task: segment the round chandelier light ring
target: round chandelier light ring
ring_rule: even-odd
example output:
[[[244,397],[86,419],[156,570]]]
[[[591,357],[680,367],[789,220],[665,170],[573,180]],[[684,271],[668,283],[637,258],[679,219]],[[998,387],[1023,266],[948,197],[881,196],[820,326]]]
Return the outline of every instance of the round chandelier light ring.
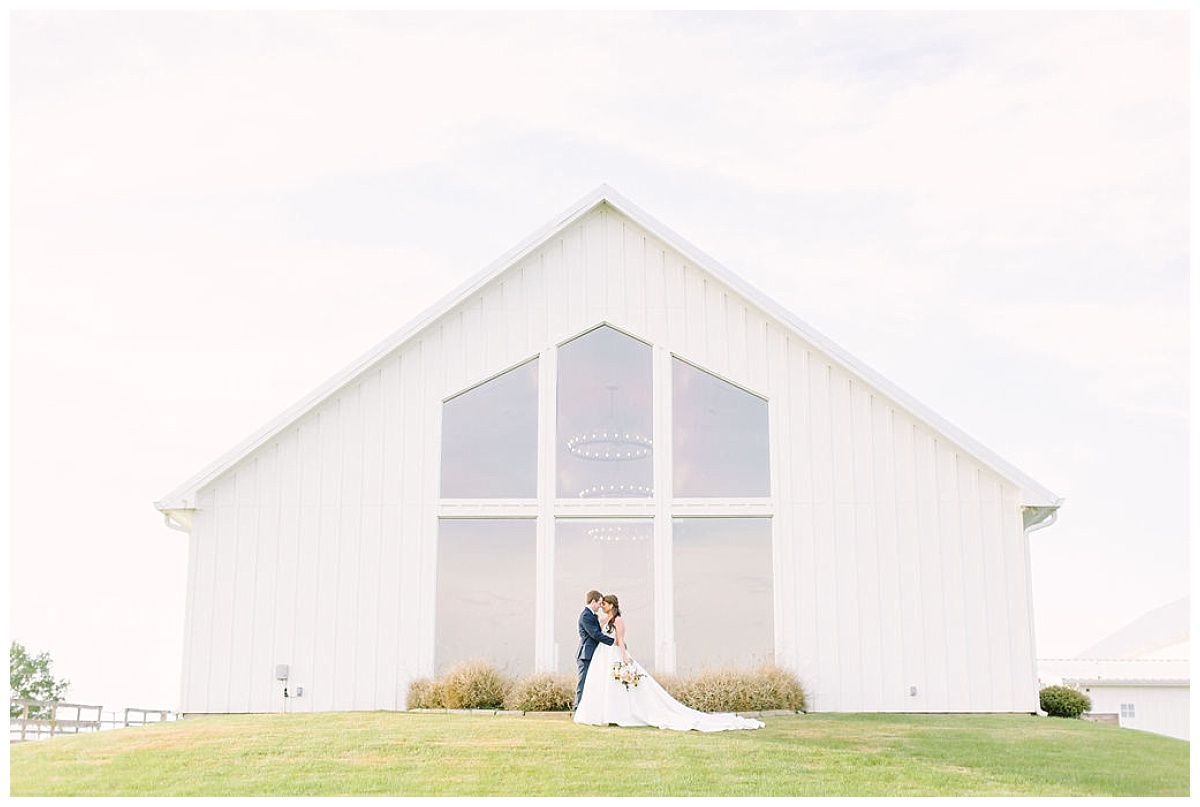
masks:
[[[653,442],[651,438],[634,433],[611,431],[613,432],[597,432],[572,437],[567,440],[567,448],[572,455],[581,459],[597,461],[625,461],[649,458],[653,452]]]
[[[614,525],[597,525],[588,529],[588,534],[591,539],[602,541],[642,541],[651,537],[652,531],[640,525],[624,524],[616,524]]]
[[[653,488],[649,486],[631,484],[614,485],[595,485],[584,488],[578,494],[580,498],[653,497]]]

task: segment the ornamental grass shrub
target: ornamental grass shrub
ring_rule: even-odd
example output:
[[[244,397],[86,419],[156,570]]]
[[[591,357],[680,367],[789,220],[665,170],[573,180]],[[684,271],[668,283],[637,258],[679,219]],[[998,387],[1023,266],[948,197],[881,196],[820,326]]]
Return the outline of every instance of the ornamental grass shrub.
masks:
[[[1079,718],[1081,714],[1091,709],[1092,705],[1090,697],[1074,688],[1056,685],[1042,688],[1039,693],[1040,705],[1042,710],[1050,716],[1068,718]]]
[[[418,679],[409,684],[407,709],[489,709],[502,708],[515,711],[571,711],[577,679],[572,674],[536,673],[514,681],[503,675],[485,661],[474,660],[461,663],[450,670],[440,680]],[[803,711],[806,706],[806,693],[794,674],[773,664],[749,670],[735,669],[708,670],[691,676],[654,676],[664,689],[683,704],[703,712],[749,712],[778,710]]]
[[[806,706],[806,695],[801,684],[792,672],[773,665],[765,665],[751,670],[731,669],[707,670],[687,677],[665,676],[655,678],[669,693],[683,704],[703,712],[741,712],[778,710],[803,711]]]
[[[577,679],[568,675],[549,673],[538,673],[518,680],[509,691],[504,703],[506,709],[525,712],[540,711],[570,711],[573,705]]]
[[[422,678],[411,682],[408,689],[407,702],[407,709],[438,709],[445,708],[442,690],[440,683],[430,679]]]
[[[487,662],[480,660],[469,660],[460,663],[451,668],[439,682],[444,706],[449,709],[483,709],[502,708],[507,694],[513,685],[512,681]]]
[[[794,673],[774,665],[765,665],[754,671],[754,682],[757,698],[763,703],[773,704],[761,706],[761,710],[787,710],[799,712],[805,710],[807,706],[806,694],[801,683]]]

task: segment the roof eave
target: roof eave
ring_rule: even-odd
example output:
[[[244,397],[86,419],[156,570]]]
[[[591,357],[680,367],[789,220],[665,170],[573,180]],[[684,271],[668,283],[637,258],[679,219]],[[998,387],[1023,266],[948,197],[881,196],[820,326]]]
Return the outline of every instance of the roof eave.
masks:
[[[1147,679],[1115,679],[1076,677],[1063,677],[1064,684],[1082,686],[1093,688],[1116,687],[1185,687],[1190,688],[1190,679],[1182,678]]]

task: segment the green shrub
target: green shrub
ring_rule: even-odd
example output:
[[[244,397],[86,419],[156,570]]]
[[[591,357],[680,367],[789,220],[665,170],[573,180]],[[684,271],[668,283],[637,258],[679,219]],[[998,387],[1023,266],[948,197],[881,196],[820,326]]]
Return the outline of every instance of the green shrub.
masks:
[[[538,673],[521,679],[515,683],[508,693],[504,703],[505,709],[523,711],[570,711],[574,702],[576,679],[572,676],[549,673]]]
[[[1090,710],[1092,706],[1090,697],[1074,688],[1063,686],[1049,686],[1041,689],[1039,694],[1041,709],[1051,716],[1069,718],[1078,718],[1083,713]]]
[[[752,670],[709,670],[688,677],[656,676],[656,680],[675,698],[685,705],[703,712],[741,712],[779,710],[802,711],[806,705],[806,697],[802,686],[793,673],[773,665],[766,665]]]
[[[410,709],[436,709],[445,708],[441,683],[428,679],[423,678],[412,681],[409,686],[406,707]]]
[[[447,709],[479,709],[502,708],[505,697],[512,685],[510,680],[485,661],[477,660],[470,660],[459,663],[449,670],[441,681],[442,701]]]

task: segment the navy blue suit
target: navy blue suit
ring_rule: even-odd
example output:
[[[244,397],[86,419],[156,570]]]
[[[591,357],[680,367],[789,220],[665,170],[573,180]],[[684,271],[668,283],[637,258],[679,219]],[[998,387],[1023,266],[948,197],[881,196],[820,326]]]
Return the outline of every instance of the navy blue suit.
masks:
[[[578,620],[578,630],[580,637],[580,644],[576,655],[579,675],[575,699],[575,708],[577,709],[581,698],[591,659],[598,644],[603,643],[609,645],[614,644],[614,639],[601,631],[598,619],[590,608],[585,607]]]

